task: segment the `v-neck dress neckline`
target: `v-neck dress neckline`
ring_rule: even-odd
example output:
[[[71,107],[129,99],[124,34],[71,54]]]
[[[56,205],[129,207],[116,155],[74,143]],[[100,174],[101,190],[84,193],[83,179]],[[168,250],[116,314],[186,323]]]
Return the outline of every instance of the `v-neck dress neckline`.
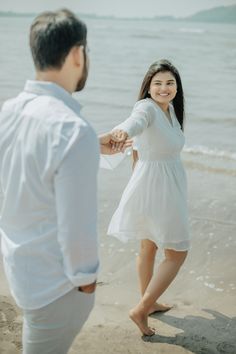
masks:
[[[172,130],[174,127],[174,118],[172,112],[172,108],[170,104],[169,103],[169,107],[168,105],[170,115],[170,119],[169,120],[165,113],[157,103],[151,98],[148,99],[153,103],[156,108],[160,110],[164,120],[168,122],[167,123]]]

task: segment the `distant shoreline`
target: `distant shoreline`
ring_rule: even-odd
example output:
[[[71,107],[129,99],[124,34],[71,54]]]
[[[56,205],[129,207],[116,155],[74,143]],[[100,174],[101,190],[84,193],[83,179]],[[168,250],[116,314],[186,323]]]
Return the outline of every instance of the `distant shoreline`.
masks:
[[[126,17],[106,16],[101,16],[94,14],[86,14],[84,13],[78,14],[83,18],[99,19],[110,20],[145,21],[153,21],[184,22],[192,22],[213,23],[232,24],[236,24],[236,4],[231,6],[225,6],[217,7],[207,10],[200,11],[193,15],[185,17],[178,18],[173,16],[164,16],[142,17],[132,17],[124,18]],[[33,17],[37,16],[37,13],[24,13],[8,11],[0,11],[0,17]]]

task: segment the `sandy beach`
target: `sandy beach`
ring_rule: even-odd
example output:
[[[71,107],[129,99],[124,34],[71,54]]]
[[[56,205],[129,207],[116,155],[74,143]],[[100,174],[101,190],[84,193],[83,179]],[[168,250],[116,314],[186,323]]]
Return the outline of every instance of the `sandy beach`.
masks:
[[[154,315],[150,320],[151,326],[156,328],[157,334],[150,338],[141,337],[138,328],[128,319],[128,310],[139,300],[138,283],[135,266],[135,259],[139,245],[135,243],[124,244],[106,236],[106,230],[110,217],[116,206],[120,195],[127,181],[129,172],[129,161],[125,162],[120,172],[101,170],[99,181],[100,188],[99,207],[99,226],[101,253],[101,269],[98,281],[96,300],[96,305],[89,319],[73,345],[70,354],[81,353],[91,354],[110,353],[114,354],[179,353],[214,354],[221,353],[236,354],[236,263],[235,259],[236,241],[236,224],[235,220],[236,202],[235,173],[225,174],[220,171],[216,171],[196,168],[188,162],[186,157],[185,162],[187,170],[189,185],[189,196],[190,218],[192,238],[192,248],[186,261],[180,273],[172,285],[162,297],[161,301],[173,304],[173,309],[166,313]],[[0,295],[0,354],[17,354],[21,352],[21,315],[10,296],[3,272],[1,262],[0,282],[1,286]],[[157,259],[157,265],[163,255],[160,249]]]

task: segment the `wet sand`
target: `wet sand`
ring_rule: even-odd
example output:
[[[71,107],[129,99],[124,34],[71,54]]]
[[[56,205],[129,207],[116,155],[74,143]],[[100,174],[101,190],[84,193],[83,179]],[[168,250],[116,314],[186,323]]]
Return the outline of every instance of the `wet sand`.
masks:
[[[128,311],[139,299],[138,283],[135,266],[135,260],[139,245],[135,243],[123,244],[115,239],[106,236],[106,228],[128,178],[129,172],[128,161],[117,172],[104,171],[100,171],[99,225],[101,254],[101,270],[98,281],[96,300],[96,305],[89,319],[70,350],[70,354],[81,353],[92,354],[109,353],[113,354],[178,353],[214,354],[219,353],[236,354],[236,262],[235,258],[236,244],[236,188],[235,175],[225,174],[220,171],[211,171],[201,170],[186,164],[189,184],[189,199],[192,240],[192,248],[187,259],[175,281],[160,300],[175,305],[168,313],[155,315],[150,318],[150,325],[156,328],[157,334],[150,338],[141,337],[138,328],[128,319]],[[9,291],[2,270],[2,263],[0,274],[0,354],[20,354],[21,340],[21,316],[13,301],[9,296]],[[160,249],[157,256],[157,265],[163,256]]]

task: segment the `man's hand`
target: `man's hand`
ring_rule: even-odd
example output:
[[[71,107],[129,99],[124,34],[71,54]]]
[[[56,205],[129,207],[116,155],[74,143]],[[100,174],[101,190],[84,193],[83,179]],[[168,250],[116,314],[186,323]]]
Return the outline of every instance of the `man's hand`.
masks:
[[[86,285],[81,286],[77,289],[81,292],[87,293],[89,294],[94,292],[96,288],[96,280],[94,283]]]
[[[128,135],[126,132],[119,130],[115,130],[117,131],[110,132],[99,136],[100,146],[101,153],[109,155],[114,154],[121,152],[124,152],[126,148],[132,146],[132,140],[128,139]]]

